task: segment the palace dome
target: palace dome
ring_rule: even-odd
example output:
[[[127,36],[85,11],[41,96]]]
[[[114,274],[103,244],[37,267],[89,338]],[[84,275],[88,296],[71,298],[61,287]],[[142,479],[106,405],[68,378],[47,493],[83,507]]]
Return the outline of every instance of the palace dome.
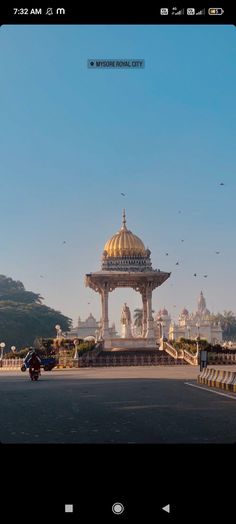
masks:
[[[134,235],[131,231],[127,229],[126,225],[126,221],[125,210],[123,212],[123,218],[121,230],[114,235],[113,235],[111,239],[107,241],[104,247],[104,255],[111,257],[137,256],[147,256],[147,251],[142,241],[138,236]]]

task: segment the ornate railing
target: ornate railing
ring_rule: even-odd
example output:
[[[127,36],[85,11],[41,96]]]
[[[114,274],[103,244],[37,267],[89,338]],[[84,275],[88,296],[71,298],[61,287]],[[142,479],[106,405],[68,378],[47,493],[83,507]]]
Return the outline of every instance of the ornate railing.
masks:
[[[193,355],[189,352],[186,350],[182,350],[183,352],[183,357],[185,361],[192,365],[198,365],[198,357],[197,355]]]
[[[162,354],[164,355],[159,356],[159,355],[152,356],[148,355],[147,357],[134,355],[133,357],[129,356],[107,356],[103,357],[101,356],[92,358],[88,361],[84,360],[79,362],[79,367],[106,367],[129,366],[150,366],[171,365],[186,364],[184,360],[174,359],[171,356]]]
[[[222,353],[220,354],[214,354],[216,355],[210,354],[210,355],[208,359],[208,364],[211,365],[215,365],[217,364],[222,365],[226,364],[227,365],[235,365],[236,363],[236,354],[226,353]]]
[[[198,363],[198,359],[197,355],[192,355],[188,350],[184,349],[178,349],[178,350],[172,346],[169,342],[164,342],[163,349],[174,358],[177,359],[184,359],[188,364],[193,365],[197,365]]]
[[[180,358],[177,350],[167,342],[164,342],[163,345],[163,349],[170,355],[174,358],[176,359]]]
[[[6,367],[15,368],[19,368],[22,366],[24,359],[20,358],[13,358],[9,359],[0,359],[0,367],[4,368]]]

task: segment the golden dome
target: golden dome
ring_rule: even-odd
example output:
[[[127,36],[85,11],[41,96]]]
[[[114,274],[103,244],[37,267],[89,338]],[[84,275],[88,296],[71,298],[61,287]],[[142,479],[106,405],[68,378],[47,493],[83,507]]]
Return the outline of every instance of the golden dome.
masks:
[[[125,210],[123,210],[123,219],[122,226],[119,232],[112,236],[112,238],[105,243],[104,250],[108,257],[112,257],[135,256],[146,256],[146,250],[144,245],[141,239],[135,235],[129,230],[127,229],[126,225],[126,221]]]

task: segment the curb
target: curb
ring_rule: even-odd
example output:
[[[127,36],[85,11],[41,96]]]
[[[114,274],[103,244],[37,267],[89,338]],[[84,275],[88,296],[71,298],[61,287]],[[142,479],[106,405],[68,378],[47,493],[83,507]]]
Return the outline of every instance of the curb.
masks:
[[[233,371],[219,370],[212,368],[206,368],[198,375],[197,382],[200,384],[204,384],[210,387],[213,387],[225,390],[226,391],[236,392],[236,372]]]

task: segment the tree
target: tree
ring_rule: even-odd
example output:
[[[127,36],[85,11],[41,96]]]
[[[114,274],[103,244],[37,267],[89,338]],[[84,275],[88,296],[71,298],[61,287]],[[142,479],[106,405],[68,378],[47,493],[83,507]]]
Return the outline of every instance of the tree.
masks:
[[[140,327],[142,326],[143,314],[143,309],[137,308],[134,311],[134,324],[136,327]]]
[[[27,304],[38,303],[42,303],[43,298],[38,294],[34,293],[30,291],[26,291],[23,283],[19,281],[15,281],[11,278],[7,277],[3,275],[0,275],[0,301],[11,301],[23,303]]]
[[[14,280],[3,275],[0,275],[0,339],[6,343],[6,348],[14,344],[19,349],[24,347],[33,345],[35,338],[42,336],[46,338],[55,336],[55,325],[58,323],[63,331],[69,331],[72,320],[61,313],[41,303],[43,299],[40,295],[30,291],[26,291],[22,282]]]
[[[228,311],[226,310],[222,313],[218,313],[215,315],[211,315],[211,321],[214,322],[220,322],[221,328],[222,326],[223,338],[225,340],[236,340],[236,318],[235,314],[231,311],[230,310]]]
[[[143,318],[143,309],[137,308],[134,311],[134,324],[136,327],[140,327],[142,326]],[[152,310],[152,313],[154,313],[154,310]]]

